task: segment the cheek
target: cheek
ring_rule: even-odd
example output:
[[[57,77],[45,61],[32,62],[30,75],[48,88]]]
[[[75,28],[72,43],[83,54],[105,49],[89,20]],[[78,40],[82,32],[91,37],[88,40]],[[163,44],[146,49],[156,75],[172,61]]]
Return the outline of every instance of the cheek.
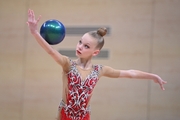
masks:
[[[79,44],[77,42],[76,48],[78,48]]]
[[[94,53],[90,50],[85,50],[84,48],[84,54],[90,56],[88,55],[92,55]]]

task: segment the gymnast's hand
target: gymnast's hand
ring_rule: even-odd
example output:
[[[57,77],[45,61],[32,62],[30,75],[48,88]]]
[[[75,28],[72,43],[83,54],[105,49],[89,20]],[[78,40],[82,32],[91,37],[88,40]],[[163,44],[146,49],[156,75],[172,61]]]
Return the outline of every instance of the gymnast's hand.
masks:
[[[29,9],[28,12],[28,19],[27,23],[32,34],[36,33],[37,31],[38,33],[37,26],[38,22],[40,21],[41,15],[36,19],[38,20],[35,19],[35,15],[33,10]]]
[[[157,76],[156,80],[155,78],[154,81],[154,82],[159,84],[162,90],[166,90],[165,89],[163,85],[167,83],[167,82],[161,79],[161,77]]]

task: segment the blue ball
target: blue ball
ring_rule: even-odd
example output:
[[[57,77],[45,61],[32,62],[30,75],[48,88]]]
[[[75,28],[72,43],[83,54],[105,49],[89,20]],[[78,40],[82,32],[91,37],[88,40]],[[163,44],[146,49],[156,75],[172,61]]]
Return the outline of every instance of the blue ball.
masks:
[[[64,37],[65,37],[65,33],[66,33],[64,25],[59,21],[57,20],[51,19],[53,20],[48,20],[43,23],[40,29],[40,35],[51,45],[55,45],[63,41]]]

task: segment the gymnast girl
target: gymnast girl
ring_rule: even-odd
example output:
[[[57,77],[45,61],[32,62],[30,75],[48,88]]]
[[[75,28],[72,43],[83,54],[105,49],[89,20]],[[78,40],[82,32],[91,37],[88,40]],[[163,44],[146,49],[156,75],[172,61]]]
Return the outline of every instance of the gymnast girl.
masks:
[[[168,82],[161,79],[158,75],[137,70],[118,70],[108,66],[99,64],[93,64],[91,60],[93,57],[98,55],[104,44],[104,40],[103,36],[105,36],[107,31],[106,28],[100,28],[97,30],[88,32],[84,34],[78,42],[76,48],[76,53],[77,59],[73,60],[66,56],[61,54],[50,46],[47,42],[43,39],[38,31],[37,26],[41,16],[36,19],[33,10],[28,9],[28,19],[27,23],[31,33],[40,46],[62,67],[62,84],[63,82],[62,90],[63,94],[62,95],[62,100],[59,105],[58,114],[57,120],[90,120],[90,102],[93,92],[94,87],[102,76],[113,78],[127,78],[144,79],[153,80],[154,82],[159,84],[162,90],[165,90],[163,85]]]

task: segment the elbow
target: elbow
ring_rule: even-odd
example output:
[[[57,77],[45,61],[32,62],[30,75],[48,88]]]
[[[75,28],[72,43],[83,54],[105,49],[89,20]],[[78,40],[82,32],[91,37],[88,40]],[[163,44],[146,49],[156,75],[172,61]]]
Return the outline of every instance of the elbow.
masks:
[[[127,76],[130,78],[136,78],[137,75],[135,70],[128,70],[129,75]]]

